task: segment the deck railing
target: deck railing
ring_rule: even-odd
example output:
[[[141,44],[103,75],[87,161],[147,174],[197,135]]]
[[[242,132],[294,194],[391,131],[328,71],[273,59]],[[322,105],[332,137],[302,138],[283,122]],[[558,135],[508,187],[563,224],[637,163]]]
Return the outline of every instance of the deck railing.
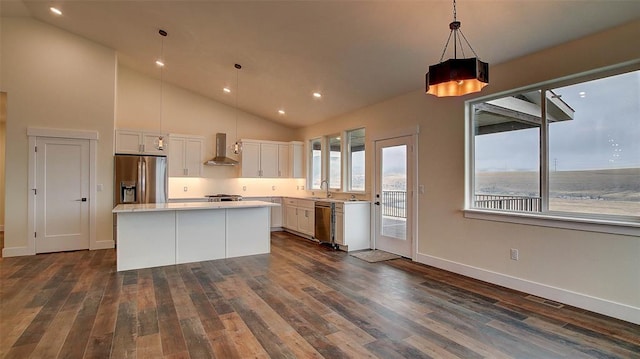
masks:
[[[382,211],[383,216],[393,217],[400,218],[406,218],[406,191],[400,190],[382,190]]]
[[[495,209],[525,212],[541,212],[541,197],[519,196],[491,195],[492,194],[475,194],[474,207],[484,209]]]

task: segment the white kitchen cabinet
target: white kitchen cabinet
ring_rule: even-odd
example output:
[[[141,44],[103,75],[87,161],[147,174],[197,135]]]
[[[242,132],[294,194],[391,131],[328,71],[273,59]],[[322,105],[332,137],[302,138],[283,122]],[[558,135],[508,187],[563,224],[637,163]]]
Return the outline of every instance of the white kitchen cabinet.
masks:
[[[256,141],[252,141],[242,140],[242,146],[241,169],[241,177],[246,178],[274,178],[278,177],[278,145],[274,143],[264,143]]]
[[[302,178],[302,148],[295,148],[295,158],[292,153],[292,148],[289,143],[270,141],[248,140],[244,139],[242,142],[242,153],[240,169],[240,176],[244,178],[290,178],[292,175],[292,165],[296,160],[296,173]]]
[[[302,142],[294,141],[289,143],[289,176],[293,178],[305,178],[304,167],[304,146]]]
[[[353,202],[346,201],[337,203],[336,204],[335,241],[340,247],[349,251],[366,249],[370,249],[370,203],[362,201]]]
[[[298,228],[299,232],[310,235],[310,236],[314,236],[314,229],[315,231],[314,225],[315,221],[314,216],[314,210],[310,209],[303,208],[299,208],[298,215]]]
[[[120,154],[138,154],[161,155],[166,155],[166,148],[160,151],[156,146],[160,133],[148,131],[128,130],[119,129],[115,131],[115,153]],[[165,147],[167,144],[165,141]]]
[[[243,200],[261,201],[275,203],[279,206],[271,206],[270,209],[270,225],[272,231],[277,230],[281,230],[284,226],[283,215],[284,211],[282,197],[245,197]]]
[[[242,152],[240,164],[241,172],[241,177],[246,178],[253,178],[260,177],[260,143],[254,142],[242,141]]]
[[[278,156],[277,171],[278,169],[277,176],[279,178],[290,178],[290,148],[289,144],[278,144]]]
[[[285,198],[283,199],[284,205],[283,203],[284,222],[283,224],[284,228],[296,231],[298,231],[297,207],[297,199]]]
[[[285,219],[284,228],[306,236],[313,239],[315,232],[315,208],[314,210],[315,202],[312,200],[308,200],[289,198],[284,198],[284,205]]]
[[[278,197],[272,197],[270,202],[279,204],[279,206],[277,206],[271,207],[271,228],[274,229],[281,229],[283,226],[283,215],[282,198]]]
[[[170,135],[168,149],[168,167],[169,177],[202,177],[202,156],[204,145],[204,138],[199,136],[174,135]]]
[[[260,177],[269,178],[277,178],[279,172],[278,165],[279,153],[278,148],[278,144],[270,143],[260,143]]]

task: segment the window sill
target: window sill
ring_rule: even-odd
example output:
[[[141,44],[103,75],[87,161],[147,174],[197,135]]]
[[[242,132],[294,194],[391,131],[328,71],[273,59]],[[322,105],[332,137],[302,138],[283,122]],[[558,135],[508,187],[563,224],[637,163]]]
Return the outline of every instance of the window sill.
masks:
[[[606,219],[601,219],[570,217],[561,215],[539,214],[502,212],[474,209],[463,209],[465,219],[467,218],[503,222],[537,226],[558,228],[602,233],[615,234],[640,237],[640,222],[629,222]]]

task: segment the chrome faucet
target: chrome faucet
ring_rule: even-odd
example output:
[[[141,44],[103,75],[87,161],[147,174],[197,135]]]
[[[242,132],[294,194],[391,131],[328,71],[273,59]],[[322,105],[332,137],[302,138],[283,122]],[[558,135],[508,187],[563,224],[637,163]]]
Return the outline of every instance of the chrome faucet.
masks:
[[[322,185],[323,183],[326,184],[326,198],[330,198],[329,188],[329,184],[328,180],[322,180],[320,184],[320,189],[322,189]]]

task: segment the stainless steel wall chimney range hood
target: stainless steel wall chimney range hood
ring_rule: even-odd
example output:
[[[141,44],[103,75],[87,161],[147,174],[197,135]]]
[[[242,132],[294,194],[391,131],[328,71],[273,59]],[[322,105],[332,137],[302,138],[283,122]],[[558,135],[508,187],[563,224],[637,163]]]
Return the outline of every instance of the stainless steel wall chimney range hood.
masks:
[[[226,157],[226,133],[216,133],[216,154],[214,158],[206,162],[205,161],[205,165],[218,166],[230,166],[237,165],[239,161]]]

